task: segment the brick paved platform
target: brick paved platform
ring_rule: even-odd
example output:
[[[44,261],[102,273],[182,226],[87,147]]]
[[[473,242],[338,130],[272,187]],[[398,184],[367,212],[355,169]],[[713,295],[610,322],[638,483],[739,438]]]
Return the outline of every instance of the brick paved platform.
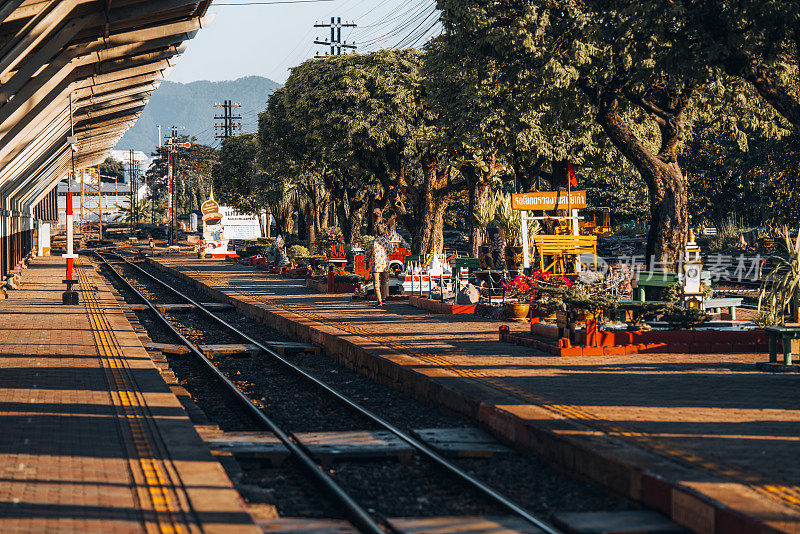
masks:
[[[305,288],[303,282],[284,279],[236,263],[181,257],[152,258],[152,262],[207,290],[211,297],[231,303],[248,315],[301,341],[314,343],[347,365],[422,400],[461,413],[520,449],[534,451],[574,472],[665,512],[679,523],[701,533],[800,532],[800,382],[797,375],[763,373],[756,369],[756,362],[767,360],[767,355],[648,355],[560,358],[498,341],[498,322],[471,316],[448,316],[428,313],[400,302],[391,303],[384,309],[340,295],[319,294]]]
[[[105,283],[86,259],[81,259],[80,305],[61,306],[64,272],[62,258],[37,258],[23,274],[23,289],[11,292],[8,300],[0,301],[0,520],[0,532],[203,532],[207,533],[258,532],[221,466],[212,456],[195,431],[182,406],[161,377]]]

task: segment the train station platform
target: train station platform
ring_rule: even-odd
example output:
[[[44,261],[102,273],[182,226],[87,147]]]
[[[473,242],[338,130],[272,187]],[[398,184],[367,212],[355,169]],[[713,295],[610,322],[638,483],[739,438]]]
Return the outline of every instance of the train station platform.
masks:
[[[574,473],[664,512],[678,523],[700,533],[800,532],[800,374],[768,374],[756,370],[756,362],[766,360],[766,354],[655,354],[591,357],[558,357],[498,341],[499,322],[473,316],[432,314],[395,301],[382,308],[346,295],[321,294],[306,288],[303,281],[286,279],[231,262],[180,256],[150,258],[152,265],[182,277],[214,298],[235,305],[240,311],[298,340],[322,346],[327,354],[377,380],[470,419],[521,450],[532,451]]]
[[[80,305],[61,306],[65,260],[53,257],[35,258],[22,276],[22,287],[0,302],[0,528],[0,532],[110,532],[207,533],[258,532],[222,467],[212,456],[196,432],[183,407],[162,378],[106,284],[86,258],[75,268],[80,277]]]

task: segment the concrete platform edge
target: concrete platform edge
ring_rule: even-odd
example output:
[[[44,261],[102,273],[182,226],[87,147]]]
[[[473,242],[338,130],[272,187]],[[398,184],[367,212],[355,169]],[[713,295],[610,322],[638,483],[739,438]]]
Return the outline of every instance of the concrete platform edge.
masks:
[[[202,532],[226,534],[232,532],[261,532],[252,519],[238,493],[219,462],[215,459],[195,429],[182,405],[158,372],[156,367],[124,313],[122,308],[104,278],[95,271],[94,264],[84,264],[85,273],[97,289],[96,294],[100,308],[106,316],[113,331],[124,351],[125,357],[147,362],[154,372],[147,375],[148,384],[138,384],[145,399],[149,397],[158,398],[162,403],[165,397],[170,398],[171,407],[182,412],[182,417],[168,419],[154,418],[154,422],[167,453],[181,449],[183,458],[189,456],[203,462],[203,469],[197,471],[195,462],[173,461],[172,466],[182,484],[191,509],[201,523]],[[236,516],[236,523],[215,522],[220,514],[220,507],[224,508],[226,517]],[[139,374],[137,381],[143,379]]]

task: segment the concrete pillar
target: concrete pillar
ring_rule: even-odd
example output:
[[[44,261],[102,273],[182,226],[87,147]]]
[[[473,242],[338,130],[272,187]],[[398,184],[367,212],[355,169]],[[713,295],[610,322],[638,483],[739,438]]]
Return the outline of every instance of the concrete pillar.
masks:
[[[50,256],[50,251],[51,245],[50,238],[51,236],[50,231],[50,225],[51,224],[39,221],[37,225],[36,240],[37,248],[36,252],[37,256]]]

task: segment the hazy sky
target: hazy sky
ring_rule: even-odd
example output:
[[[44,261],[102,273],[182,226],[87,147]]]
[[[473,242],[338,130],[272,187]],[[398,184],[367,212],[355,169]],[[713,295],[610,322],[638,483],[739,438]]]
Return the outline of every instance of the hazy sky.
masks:
[[[316,52],[325,53],[326,47],[313,44],[316,37],[322,40],[330,39],[330,30],[313,27],[315,22],[330,22],[331,16],[342,17],[342,21],[355,21],[359,27],[342,29],[343,40],[349,43],[355,40],[361,51],[423,44],[425,40],[439,31],[434,0],[337,0],[318,2],[264,5],[226,5],[270,0],[216,0],[208,12],[217,16],[210,27],[201,30],[190,43],[187,50],[167,79],[184,83],[197,80],[227,80],[249,75],[261,75],[283,83],[289,75],[289,68],[313,56]]]

